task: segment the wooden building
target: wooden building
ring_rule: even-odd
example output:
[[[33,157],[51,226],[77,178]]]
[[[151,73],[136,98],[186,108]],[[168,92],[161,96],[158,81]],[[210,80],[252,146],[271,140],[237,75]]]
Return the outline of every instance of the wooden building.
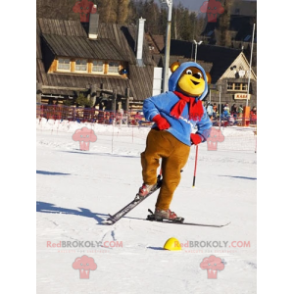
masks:
[[[145,30],[140,26],[144,19],[138,20],[139,26],[126,26],[114,24],[106,24],[98,22],[98,14],[94,21],[86,24],[79,21],[37,18],[37,102],[47,104],[69,102],[74,105],[75,98],[82,94],[92,102],[92,106],[97,106],[101,109],[116,110],[123,108],[124,110],[141,109],[144,99],[153,95],[154,67],[164,67],[164,36],[153,36],[149,34],[138,35]],[[236,103],[245,105],[248,84],[249,64],[241,49],[235,49],[212,45],[200,44],[197,49],[197,61],[212,76],[212,84],[210,93],[206,100],[218,103],[221,94],[221,102],[231,104]],[[195,59],[195,44],[191,42],[171,39],[170,64],[176,61],[183,62]],[[252,69],[249,91],[250,95],[249,106],[255,106],[257,97],[256,75]]]
[[[249,72],[250,66],[248,61],[242,50],[219,46],[202,44],[197,46],[197,53],[196,60],[211,76],[211,91],[205,100],[215,103],[218,103],[221,98],[221,104],[225,103],[246,105]],[[178,40],[171,40],[170,57],[170,64],[176,61],[182,62],[195,60],[195,45],[193,42]],[[252,68],[251,70],[248,105],[252,107],[256,105],[257,99],[257,77]],[[164,46],[160,53],[153,53],[153,59],[158,67],[162,67],[164,63]],[[161,47],[154,44],[156,48]],[[156,42],[152,38],[152,42]],[[149,46],[153,47],[150,43]]]
[[[37,19],[37,103],[51,104],[57,101],[59,105],[66,101],[73,101],[80,93],[92,100],[92,106],[97,105],[109,109],[116,110],[121,107],[125,110],[142,105],[143,100],[152,95],[153,70],[154,64],[149,50],[147,41],[143,38],[141,46],[141,61],[137,58],[140,48],[137,43],[138,33],[136,26],[127,26],[99,23],[97,16],[91,24],[91,15],[89,24],[76,21],[52,19]]]

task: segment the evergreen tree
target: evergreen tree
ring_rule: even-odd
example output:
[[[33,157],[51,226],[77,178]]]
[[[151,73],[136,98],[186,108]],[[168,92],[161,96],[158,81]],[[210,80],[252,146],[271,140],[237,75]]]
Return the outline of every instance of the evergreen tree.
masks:
[[[159,34],[166,36],[167,20],[167,9],[162,8],[160,11],[158,22],[158,26]]]
[[[186,8],[185,8],[182,13],[181,18],[180,34],[180,38],[183,40],[192,40],[193,32],[193,25],[189,17],[189,10]]]
[[[224,13],[219,16],[219,19],[218,28],[216,31],[217,45],[224,46],[230,46],[231,44],[231,39],[229,30],[230,26],[230,17],[231,19],[230,11],[234,0],[224,0],[223,6],[224,8]]]
[[[78,106],[81,106],[88,107],[92,106],[92,102],[82,93],[79,93],[75,101]]]

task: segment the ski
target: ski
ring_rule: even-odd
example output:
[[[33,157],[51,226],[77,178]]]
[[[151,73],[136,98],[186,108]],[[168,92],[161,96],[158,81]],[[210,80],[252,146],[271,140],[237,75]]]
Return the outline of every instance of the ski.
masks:
[[[114,215],[110,215],[109,213],[109,218],[103,222],[103,224],[108,225],[112,225],[114,224],[133,209],[156,191],[161,187],[162,181],[161,175],[158,175],[157,182],[157,186],[144,197],[139,197],[138,194],[136,196],[134,200],[133,200],[128,204],[116,213]]]
[[[149,208],[148,210],[151,214],[148,215],[146,220],[149,221],[153,221],[161,223],[170,224],[174,224],[187,225],[194,226],[209,227],[220,228],[226,226],[230,224],[230,222],[226,224],[222,225],[204,224],[194,223],[190,223],[184,222],[184,218],[180,217],[174,220],[164,219],[156,220],[153,213]]]
[[[224,227],[230,224],[230,222],[226,224],[222,225],[218,225],[204,224],[193,223],[181,222],[166,220],[158,221],[149,219],[145,219],[148,221],[152,221],[166,224],[175,224],[186,225],[193,226],[206,227],[210,227],[219,228]]]

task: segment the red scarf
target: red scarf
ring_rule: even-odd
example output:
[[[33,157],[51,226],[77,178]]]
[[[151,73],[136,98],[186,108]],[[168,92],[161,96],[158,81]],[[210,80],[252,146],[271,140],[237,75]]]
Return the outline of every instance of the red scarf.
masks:
[[[183,111],[188,101],[189,103],[190,101],[189,114],[189,119],[195,120],[200,120],[204,112],[203,109],[202,101],[200,100],[196,101],[195,97],[190,97],[176,91],[172,91],[180,99],[174,106],[170,113],[173,117],[179,118]]]

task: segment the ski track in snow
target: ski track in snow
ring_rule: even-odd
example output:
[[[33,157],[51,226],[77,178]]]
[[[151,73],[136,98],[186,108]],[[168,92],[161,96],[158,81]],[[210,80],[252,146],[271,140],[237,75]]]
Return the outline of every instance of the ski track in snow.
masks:
[[[251,294],[256,293],[256,155],[253,151],[207,151],[205,144],[199,146],[196,180],[196,188],[191,188],[195,161],[195,147],[192,147],[188,162],[184,169],[181,182],[174,196],[171,208],[184,217],[186,221],[207,224],[221,224],[232,222],[229,226],[221,228],[194,227],[143,221],[146,217],[148,208],[154,210],[156,196],[152,195],[117,223],[111,226],[101,225],[110,213],[114,213],[132,200],[142,182],[141,176],[140,153],[144,151],[148,129],[114,128],[110,126],[94,126],[65,122],[59,123],[41,120],[37,123],[37,293],[113,293],[118,294],[159,293],[214,293]],[[243,248],[208,248],[182,247],[182,251],[163,251],[164,242],[171,237],[176,237],[183,245],[190,241],[230,241],[250,241],[250,247]],[[63,241],[124,242],[122,247],[93,247],[58,248],[48,247],[48,241],[52,243]],[[91,128],[96,131],[97,141],[90,144],[90,151],[80,151],[78,142],[71,140],[75,130],[84,126]],[[93,257],[98,269],[90,271],[89,279],[79,279],[79,270],[74,270],[72,265],[76,258],[85,255]],[[225,268],[217,273],[217,279],[208,279],[206,270],[199,268],[202,260],[212,255],[222,258]],[[244,141],[251,136],[249,131],[226,128],[227,134],[232,135],[236,134]]]

